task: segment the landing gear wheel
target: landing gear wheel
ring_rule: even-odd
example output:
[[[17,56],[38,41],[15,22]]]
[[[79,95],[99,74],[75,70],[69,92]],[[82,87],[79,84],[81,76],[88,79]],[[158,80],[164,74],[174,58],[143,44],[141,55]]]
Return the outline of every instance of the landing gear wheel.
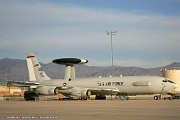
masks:
[[[125,100],[129,100],[129,97],[127,96],[115,96],[115,99],[118,100],[123,100],[121,101]]]
[[[154,100],[159,100],[160,98],[158,96],[154,96]]]

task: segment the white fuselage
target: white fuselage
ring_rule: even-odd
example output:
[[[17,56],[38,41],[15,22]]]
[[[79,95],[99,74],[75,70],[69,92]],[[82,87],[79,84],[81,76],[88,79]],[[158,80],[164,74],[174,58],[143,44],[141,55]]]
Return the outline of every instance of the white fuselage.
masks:
[[[163,82],[166,78],[154,76],[132,76],[128,77],[117,77],[99,78],[84,78],[72,79],[71,81],[59,80],[54,80],[40,81],[39,83],[42,85],[46,86],[65,87],[74,87],[87,88],[91,90],[118,90],[119,93],[121,93],[129,95],[148,94],[155,94],[172,93],[172,91],[178,86],[174,83],[168,82]]]

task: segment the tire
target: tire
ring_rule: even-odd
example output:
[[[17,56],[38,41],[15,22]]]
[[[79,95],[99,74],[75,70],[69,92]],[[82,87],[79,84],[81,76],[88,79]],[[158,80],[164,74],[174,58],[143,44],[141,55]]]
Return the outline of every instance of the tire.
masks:
[[[154,100],[159,100],[159,97],[158,96],[154,96]]]

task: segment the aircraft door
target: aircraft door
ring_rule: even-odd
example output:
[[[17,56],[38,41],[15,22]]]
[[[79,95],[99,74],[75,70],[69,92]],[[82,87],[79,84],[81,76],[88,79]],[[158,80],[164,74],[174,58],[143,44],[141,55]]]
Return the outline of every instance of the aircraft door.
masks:
[[[161,93],[166,92],[164,91],[165,89],[165,85],[162,81],[162,84]]]

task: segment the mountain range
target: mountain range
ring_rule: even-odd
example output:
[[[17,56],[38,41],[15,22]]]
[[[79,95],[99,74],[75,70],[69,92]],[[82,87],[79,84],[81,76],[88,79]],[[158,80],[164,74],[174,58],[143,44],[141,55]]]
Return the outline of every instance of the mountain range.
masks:
[[[3,58],[5,59],[0,59],[0,84],[5,84],[5,80],[23,80],[27,81],[29,79],[27,65],[26,60],[15,59]],[[169,69],[180,68],[180,62],[174,62],[169,65],[155,68],[151,68],[133,67],[126,67],[114,66],[114,70],[115,76],[119,77],[120,76],[144,76],[142,75],[149,76],[161,76],[161,70],[164,69]],[[96,66],[79,65],[75,65],[76,75],[77,79],[79,77],[97,77],[101,76],[104,77],[108,77],[112,74],[112,70],[111,66],[100,67]],[[54,79],[63,78],[64,76],[64,72],[65,66],[59,65],[52,63],[45,64],[41,63],[42,68],[46,73],[48,76]]]

